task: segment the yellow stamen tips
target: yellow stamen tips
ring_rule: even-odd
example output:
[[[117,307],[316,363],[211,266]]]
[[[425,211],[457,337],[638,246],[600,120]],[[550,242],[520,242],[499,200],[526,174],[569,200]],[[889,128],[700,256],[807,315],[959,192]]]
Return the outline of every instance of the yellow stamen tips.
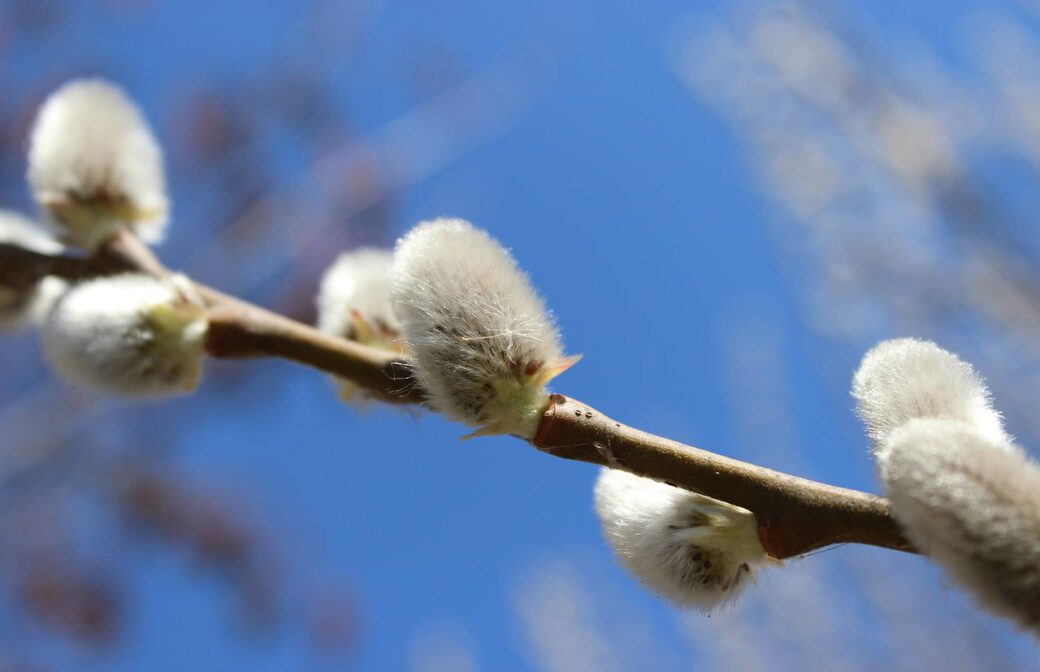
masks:
[[[374,342],[377,337],[376,331],[368,319],[357,309],[350,309],[350,316],[351,323],[354,329],[354,340],[364,344],[368,344]]]
[[[106,217],[129,223],[152,220],[165,217],[168,209],[161,207],[139,207],[124,196],[114,196],[105,194],[86,198],[70,195],[45,201],[43,205],[61,215],[67,214],[71,217],[90,218]]]
[[[61,224],[66,230],[63,239],[71,243],[77,243],[89,248],[93,248],[108,239],[121,228],[133,229],[140,224],[156,221],[164,221],[167,215],[166,208],[138,208],[124,197],[89,200],[75,198],[57,199],[44,203],[53,220]]]
[[[514,424],[504,420],[498,420],[483,426],[468,434],[461,436],[460,439],[464,441],[479,437],[507,434],[511,433]]]
[[[357,386],[349,383],[338,385],[338,396],[340,400],[345,403],[349,403],[355,401],[358,397],[360,390]]]
[[[156,305],[148,311],[146,316],[153,326],[164,333],[181,334],[189,331],[189,326],[203,319],[204,313],[201,309],[190,304],[171,304],[165,303]],[[199,334],[191,333],[194,337]]]
[[[197,366],[193,366],[185,372],[183,381],[180,387],[180,392],[187,394],[196,390],[201,382],[203,371],[201,361]]]
[[[584,357],[581,353],[576,355],[566,356],[550,366],[544,367],[535,375],[534,383],[542,387],[552,380],[568,370],[576,364]]]

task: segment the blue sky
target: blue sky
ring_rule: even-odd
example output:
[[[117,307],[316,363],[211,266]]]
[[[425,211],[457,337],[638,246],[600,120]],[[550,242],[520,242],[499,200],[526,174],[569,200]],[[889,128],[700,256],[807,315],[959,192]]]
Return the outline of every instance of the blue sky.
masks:
[[[375,131],[417,103],[402,82],[406,50],[415,44],[444,48],[468,71],[482,69],[516,49],[543,74],[531,107],[500,133],[396,196],[395,236],[422,219],[444,215],[470,218],[509,246],[557,315],[569,352],[584,353],[584,361],[556,381],[556,387],[627,423],[728,455],[752,459],[838,485],[877,490],[848,394],[833,382],[850,377],[860,353],[852,349],[831,349],[808,324],[769,220],[776,214],[732,125],[676,76],[670,50],[686,29],[733,15],[727,3],[628,3],[558,2],[490,3],[473,0],[449,3],[371,2],[360,43],[348,62],[328,64],[332,94],[348,102],[355,132]],[[628,617],[650,633],[630,645],[618,639],[620,670],[651,649],[661,669],[685,669],[699,654],[676,626],[682,617],[627,578],[603,544],[590,500],[595,468],[546,456],[509,437],[458,442],[465,429],[428,414],[417,417],[386,407],[359,413],[340,404],[325,377],[281,363],[248,362],[259,371],[247,393],[176,402],[170,412],[179,414],[177,462],[203,478],[230,483],[270,519],[291,564],[307,567],[314,584],[343,585],[358,601],[362,633],[356,652],[332,661],[315,659],[292,632],[267,639],[235,637],[213,587],[174,559],[132,558],[135,592],[131,630],[114,652],[84,661],[89,669],[182,670],[407,669],[418,643],[447,631],[447,646],[471,650],[481,670],[552,669],[534,652],[517,612],[536,575],[560,570],[588,588],[605,632],[622,631]],[[9,85],[30,87],[31,78],[97,69],[127,86],[154,119],[168,120],[169,91],[203,77],[230,87],[268,62],[310,3],[200,2],[152,2],[122,14],[76,2],[74,41],[38,50],[17,40],[3,68]],[[924,44],[956,69],[965,22],[980,2],[880,3],[841,14],[865,25],[877,49],[897,55],[908,41]],[[865,549],[845,548],[807,560],[841,577],[847,564],[880,562],[925,584],[948,628],[982,631],[1020,665],[1031,648],[994,621],[963,626],[964,602],[919,561]],[[207,206],[172,172],[175,217],[167,249],[182,251],[206,244],[205,231],[179,223]],[[779,400],[779,422],[750,437],[740,409],[745,394]],[[867,626],[884,611],[851,597],[843,618]],[[765,350],[761,370],[739,340]],[[119,413],[119,423],[148,422],[151,414]],[[815,571],[791,566],[810,590]],[[772,432],[786,436],[784,447],[768,448]],[[198,268],[200,280],[218,277],[217,269]],[[295,158],[286,154],[281,170],[290,172]]]

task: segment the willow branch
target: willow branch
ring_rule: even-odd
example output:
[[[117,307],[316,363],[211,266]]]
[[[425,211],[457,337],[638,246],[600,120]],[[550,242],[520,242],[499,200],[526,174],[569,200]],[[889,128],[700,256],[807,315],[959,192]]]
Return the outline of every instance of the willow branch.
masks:
[[[757,516],[761,541],[769,554],[781,560],[835,543],[860,543],[916,553],[890,514],[888,502],[881,497],[799,478],[672,441],[623,425],[579,401],[560,395],[552,395],[532,445],[554,456],[622,469],[745,507]],[[391,403],[417,403],[422,400],[407,363],[382,350],[326,335],[311,327],[200,284],[193,283],[209,308],[207,350],[211,356],[228,359],[267,357],[286,359],[350,380],[378,398]],[[130,271],[162,276],[170,274],[150,250],[127,233],[112,239],[89,258],[45,255],[0,243],[0,283],[19,287],[49,274],[74,279]]]
[[[238,300],[225,301],[223,295],[206,288],[199,289],[211,304],[207,337],[207,351],[214,357],[233,359],[261,357],[276,357],[291,360],[348,379],[367,390],[372,395],[389,403],[419,403],[421,399],[410,373],[410,366],[405,362],[388,355],[385,351],[364,346],[349,340],[332,337],[303,324]]]
[[[576,400],[560,395],[551,395],[549,406],[532,444],[544,451],[559,457],[605,465],[659,480],[744,507],[756,514],[760,538],[771,556],[783,559],[836,543],[860,543],[907,551],[913,550],[890,514],[888,501],[881,497],[800,478],[716,454],[629,427]]]
[[[59,255],[51,255],[29,250],[13,244],[0,242],[0,285],[17,290],[25,289],[34,285],[43,277],[50,275],[76,280],[119,272],[119,268],[113,267],[102,259],[87,259],[78,257]]]

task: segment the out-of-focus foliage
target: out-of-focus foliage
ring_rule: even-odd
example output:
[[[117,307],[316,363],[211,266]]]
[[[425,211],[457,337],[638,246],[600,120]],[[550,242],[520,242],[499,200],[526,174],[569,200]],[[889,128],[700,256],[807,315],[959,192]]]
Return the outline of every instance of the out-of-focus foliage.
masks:
[[[891,334],[911,334],[936,340],[990,372],[990,385],[1015,428],[1040,439],[1040,425],[1031,403],[1040,371],[1040,241],[1035,224],[1036,193],[1032,186],[1040,172],[1040,38],[1027,22],[995,11],[964,17],[968,66],[954,67],[921,45],[907,43],[892,51],[880,48],[879,28],[863,26],[848,14],[795,2],[777,6],[751,5],[715,19],[695,22],[674,51],[674,69],[698,99],[709,102],[725,117],[749,152],[750,162],[776,206],[775,240],[800,291],[805,316],[824,337],[860,351]]]

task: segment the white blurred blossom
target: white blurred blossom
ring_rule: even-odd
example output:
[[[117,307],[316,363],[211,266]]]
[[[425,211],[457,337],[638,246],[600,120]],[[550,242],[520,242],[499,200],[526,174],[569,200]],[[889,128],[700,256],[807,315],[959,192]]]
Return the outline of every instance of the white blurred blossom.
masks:
[[[49,221],[59,228],[67,242],[91,250],[121,227],[132,229],[147,243],[158,243],[162,238],[169,211],[161,150],[141,112],[119,87],[100,79],[78,79],[67,83],[50,95],[39,110],[29,139],[28,178],[34,197]]]
[[[318,328],[327,334],[396,353],[402,353],[404,344],[400,336],[400,324],[394,313],[390,298],[389,273],[392,257],[390,250],[371,248],[360,248],[340,255],[326,271],[322,279],[317,300]],[[365,393],[360,387],[348,380],[336,376],[335,381],[343,400],[365,400]]]
[[[206,326],[205,313],[186,278],[180,277],[162,280],[139,274],[128,274],[86,281],[73,287],[56,303],[43,325],[44,352],[48,360],[58,373],[73,383],[101,391],[129,397],[156,397],[189,393],[197,387],[202,372]]]

